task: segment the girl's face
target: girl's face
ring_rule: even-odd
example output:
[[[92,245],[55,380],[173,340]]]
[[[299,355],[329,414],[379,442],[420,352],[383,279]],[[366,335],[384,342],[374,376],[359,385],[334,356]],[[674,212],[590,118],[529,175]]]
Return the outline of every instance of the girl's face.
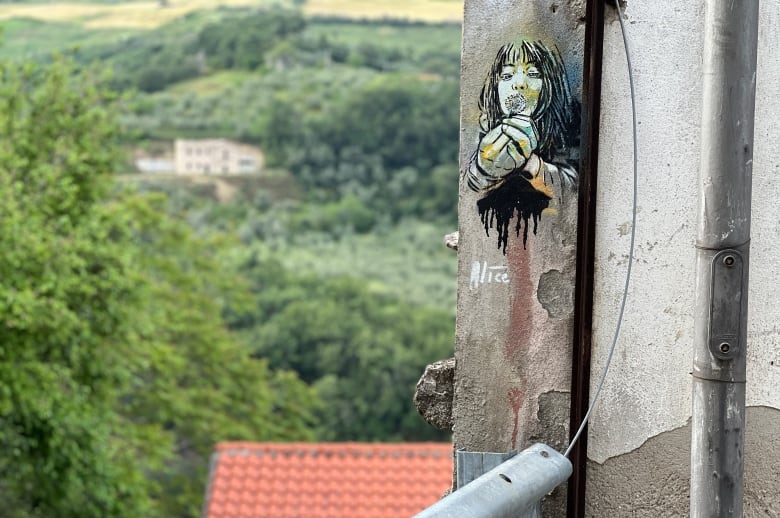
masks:
[[[541,70],[534,63],[526,63],[520,60],[516,63],[503,66],[498,79],[498,95],[502,111],[505,116],[511,116],[520,115],[529,116],[533,114],[538,104],[543,82]]]

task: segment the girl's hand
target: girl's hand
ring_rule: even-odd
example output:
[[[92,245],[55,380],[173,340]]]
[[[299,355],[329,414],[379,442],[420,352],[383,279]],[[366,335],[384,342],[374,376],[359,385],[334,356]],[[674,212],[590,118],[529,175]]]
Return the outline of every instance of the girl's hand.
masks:
[[[526,116],[517,115],[502,120],[501,124],[491,130],[481,139],[477,155],[477,164],[487,176],[497,179],[502,178],[511,172],[523,168],[538,145],[538,135],[532,120]]]

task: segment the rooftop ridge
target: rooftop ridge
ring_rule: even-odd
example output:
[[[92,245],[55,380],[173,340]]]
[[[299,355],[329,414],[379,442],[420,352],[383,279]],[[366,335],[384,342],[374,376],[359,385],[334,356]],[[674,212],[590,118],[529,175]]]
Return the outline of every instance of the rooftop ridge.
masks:
[[[234,450],[319,450],[328,450],[381,451],[407,451],[418,450],[449,451],[453,448],[451,443],[429,442],[399,443],[372,443],[350,442],[259,442],[234,441],[216,443],[215,450],[219,452]]]
[[[203,513],[204,518],[290,518],[304,516],[308,518],[398,518],[411,516],[436,502],[451,485],[453,444],[429,442],[403,443],[370,443],[348,442],[326,443],[263,443],[235,441],[216,444],[213,456]]]

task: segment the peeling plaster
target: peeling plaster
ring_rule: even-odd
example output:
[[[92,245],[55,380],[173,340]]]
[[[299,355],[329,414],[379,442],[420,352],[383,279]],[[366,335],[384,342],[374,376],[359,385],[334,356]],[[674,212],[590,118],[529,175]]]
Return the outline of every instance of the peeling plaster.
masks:
[[[654,436],[637,448],[599,463],[588,459],[588,495],[586,501],[586,516],[596,518],[608,517],[613,518],[656,518],[660,516],[689,516],[690,455],[691,426],[689,421],[686,425]],[[744,517],[780,517],[780,499],[776,497],[778,483],[776,467],[780,461],[780,437],[776,432],[780,427],[780,411],[766,407],[749,407],[746,412]]]
[[[537,298],[541,305],[547,311],[549,318],[560,318],[571,315],[573,306],[573,280],[558,270],[550,270],[541,275],[538,285],[537,292]]]

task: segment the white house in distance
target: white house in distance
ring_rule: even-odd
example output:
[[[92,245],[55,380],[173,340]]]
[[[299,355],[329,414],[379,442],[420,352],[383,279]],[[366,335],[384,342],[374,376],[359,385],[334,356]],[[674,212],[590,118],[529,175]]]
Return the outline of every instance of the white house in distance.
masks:
[[[259,172],[263,168],[264,162],[262,152],[257,148],[225,139],[200,139],[196,140],[184,139],[175,139],[174,150],[175,173],[185,175],[191,174],[199,175],[252,174]]]

